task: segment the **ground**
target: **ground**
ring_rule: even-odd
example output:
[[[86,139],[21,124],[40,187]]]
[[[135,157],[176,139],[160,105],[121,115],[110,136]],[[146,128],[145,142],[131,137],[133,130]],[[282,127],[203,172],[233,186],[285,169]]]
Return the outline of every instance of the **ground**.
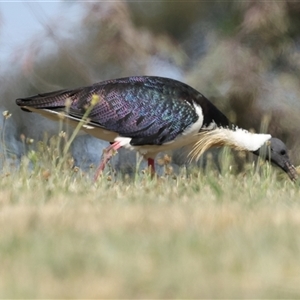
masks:
[[[3,172],[0,184],[0,298],[7,298],[169,298],[295,298],[300,296],[299,280],[300,220],[300,193],[299,184],[290,182],[288,177],[266,164],[258,168],[251,165],[238,175],[232,173],[230,164],[224,165],[222,172],[194,170],[187,175],[184,171],[178,176],[169,175],[151,180],[147,174],[140,173],[134,178],[109,176],[109,171],[95,183],[92,178],[93,169],[89,174],[57,164],[44,170],[43,164],[28,168],[28,158],[24,157],[21,167],[17,171],[9,167]]]

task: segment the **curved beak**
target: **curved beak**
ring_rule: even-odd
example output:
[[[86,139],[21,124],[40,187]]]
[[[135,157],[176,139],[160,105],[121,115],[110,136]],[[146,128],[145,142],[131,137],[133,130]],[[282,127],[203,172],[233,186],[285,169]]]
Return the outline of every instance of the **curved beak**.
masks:
[[[283,170],[288,175],[290,179],[294,182],[297,180],[298,176],[297,170],[296,169],[292,163],[291,163],[289,158],[287,154],[283,156],[280,155],[276,153],[273,153],[271,157],[271,162],[273,163]]]
[[[290,161],[286,161],[282,168],[288,175],[291,180],[295,182],[297,180],[298,176],[296,169],[294,166],[295,165],[292,165]]]

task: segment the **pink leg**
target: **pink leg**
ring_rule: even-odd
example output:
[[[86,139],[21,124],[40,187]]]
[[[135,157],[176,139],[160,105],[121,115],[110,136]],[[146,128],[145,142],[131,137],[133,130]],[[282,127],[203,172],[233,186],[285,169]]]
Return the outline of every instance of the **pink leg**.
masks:
[[[151,177],[153,177],[155,174],[155,162],[153,158],[148,158],[148,168],[150,168]]]
[[[110,160],[114,153],[116,151],[120,148],[121,148],[120,142],[114,142],[114,143],[110,145],[110,146],[105,149],[104,149],[101,162],[99,166],[96,171],[94,178],[94,181],[96,181],[101,173],[102,173],[108,161]]]

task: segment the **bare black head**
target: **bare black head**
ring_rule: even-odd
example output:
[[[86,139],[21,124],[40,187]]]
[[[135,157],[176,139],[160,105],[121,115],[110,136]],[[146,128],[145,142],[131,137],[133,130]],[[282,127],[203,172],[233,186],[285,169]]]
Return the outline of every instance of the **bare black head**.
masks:
[[[257,150],[253,152],[254,154],[264,156],[266,160],[270,161],[277,166],[287,173],[291,180],[294,181],[297,179],[297,172],[295,168],[290,161],[287,151],[287,147],[286,146],[280,139],[276,138],[271,138],[266,144]]]

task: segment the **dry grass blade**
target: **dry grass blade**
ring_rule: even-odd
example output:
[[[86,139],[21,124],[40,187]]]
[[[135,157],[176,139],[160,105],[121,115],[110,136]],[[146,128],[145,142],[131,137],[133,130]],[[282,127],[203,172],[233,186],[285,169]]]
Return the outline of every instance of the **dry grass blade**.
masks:
[[[300,188],[285,180],[275,180],[275,172],[263,172],[259,177],[251,165],[244,171],[249,174],[236,176],[231,175],[228,162],[224,164],[222,176],[216,175],[213,169],[206,170],[205,175],[200,170],[194,170],[189,178],[181,175],[154,179],[137,174],[134,181],[109,181],[104,177],[94,185],[89,174],[69,167],[65,164],[58,171],[56,162],[57,154],[57,140],[53,137],[50,143],[42,143],[35,153],[34,168],[29,168],[29,158],[24,156],[20,169],[2,177],[0,184],[0,255],[4,264],[0,272],[0,298],[56,298],[60,297],[95,298],[183,298],[252,297],[299,297],[300,293],[295,283],[300,274],[298,269],[300,241],[298,235],[300,208],[299,204]],[[206,132],[194,151],[196,156],[211,140],[211,132]],[[165,155],[163,163],[169,164],[171,159]],[[222,161],[230,161],[228,152]],[[290,283],[288,287],[284,284],[288,277]],[[223,289],[215,289],[217,284]],[[213,141],[218,142],[216,134]],[[62,159],[70,158],[69,154]]]

